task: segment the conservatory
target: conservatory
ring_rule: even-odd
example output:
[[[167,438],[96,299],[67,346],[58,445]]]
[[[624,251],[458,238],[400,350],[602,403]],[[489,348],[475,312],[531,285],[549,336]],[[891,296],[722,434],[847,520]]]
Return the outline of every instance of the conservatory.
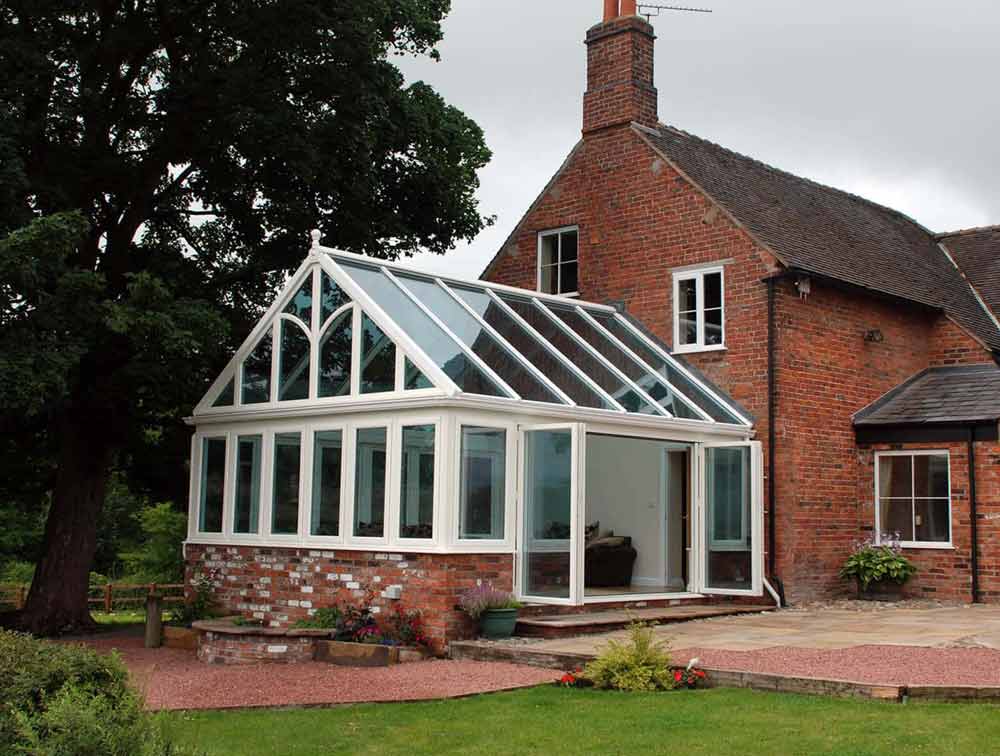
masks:
[[[193,412],[188,567],[211,563],[221,567],[220,589],[232,605],[278,625],[321,605],[331,586],[358,590],[374,580],[384,597],[428,603],[484,576],[513,588],[523,601],[568,604],[684,598],[708,594],[761,595],[763,587],[762,470],[760,449],[749,417],[624,314],[611,307],[477,281],[461,281],[323,247],[315,231],[309,255]],[[455,608],[448,597],[441,611]]]

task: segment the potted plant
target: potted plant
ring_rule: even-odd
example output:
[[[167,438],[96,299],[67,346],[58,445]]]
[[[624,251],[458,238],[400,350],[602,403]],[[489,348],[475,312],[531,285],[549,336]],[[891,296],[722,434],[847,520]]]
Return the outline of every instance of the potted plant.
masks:
[[[917,570],[911,561],[903,554],[898,535],[883,535],[880,540],[873,539],[857,543],[853,551],[846,561],[840,572],[842,578],[854,579],[857,583],[858,595],[860,599],[891,601],[901,599],[903,586]]]
[[[490,583],[478,585],[467,592],[460,598],[460,607],[475,621],[479,623],[480,634],[489,639],[502,639],[511,637],[516,624],[518,611],[521,607],[521,603],[517,601],[512,593],[496,589]]]

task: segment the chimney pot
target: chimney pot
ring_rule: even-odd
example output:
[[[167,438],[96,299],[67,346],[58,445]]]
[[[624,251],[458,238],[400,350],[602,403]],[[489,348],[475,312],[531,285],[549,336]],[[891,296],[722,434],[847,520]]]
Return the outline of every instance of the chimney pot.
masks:
[[[604,17],[603,19],[605,23],[615,19],[619,16],[619,0],[604,0]]]
[[[620,16],[633,16],[638,14],[637,7],[637,0],[621,0]]]

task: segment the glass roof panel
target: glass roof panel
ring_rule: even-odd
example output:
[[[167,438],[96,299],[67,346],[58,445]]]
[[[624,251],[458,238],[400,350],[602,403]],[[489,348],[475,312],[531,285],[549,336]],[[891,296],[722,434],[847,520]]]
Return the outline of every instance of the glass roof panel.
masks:
[[[619,378],[615,373],[566,333],[546,314],[529,301],[503,293],[500,298],[526,321],[569,360],[575,364],[629,412],[644,414],[660,414],[657,408],[644,399],[641,395]]]
[[[590,323],[572,307],[549,303],[545,306],[598,351],[619,370],[638,385],[662,407],[676,417],[688,419],[704,419],[700,415],[681,400],[676,392],[669,387],[661,376],[649,372],[597,328]]]
[[[711,416],[717,422],[744,424],[746,423],[712,398],[676,367],[664,358],[644,339],[640,338],[627,326],[619,321],[614,314],[596,311],[587,312],[627,347],[664,377],[679,391],[683,392],[687,398]]]
[[[310,273],[300,287],[294,298],[289,302],[284,311],[285,313],[298,317],[307,328],[311,327],[312,297],[313,277]]]
[[[508,396],[505,392],[470,359],[454,340],[396,286],[379,268],[337,258],[337,263],[376,303],[391,318],[399,325],[405,325],[409,336],[455,383],[463,392],[493,396]]]
[[[505,338],[522,356],[529,361],[578,405],[585,407],[614,410],[614,406],[577,376],[558,355],[554,347],[539,341],[526,329],[512,317],[483,290],[453,284],[449,287],[486,322]]]
[[[501,377],[522,399],[561,404],[565,404],[558,396],[522,364],[521,360],[491,334],[446,291],[433,281],[396,273],[397,279],[449,328],[451,332]]]

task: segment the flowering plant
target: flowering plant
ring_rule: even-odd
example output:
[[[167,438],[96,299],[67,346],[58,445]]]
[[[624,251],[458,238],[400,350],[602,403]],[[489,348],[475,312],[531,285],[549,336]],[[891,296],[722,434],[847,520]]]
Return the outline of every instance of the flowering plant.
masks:
[[[517,601],[512,593],[496,589],[489,583],[483,583],[469,590],[460,597],[459,606],[464,611],[474,620],[478,620],[485,612],[492,610],[517,609],[521,607],[521,603]]]
[[[571,672],[565,672],[557,682],[556,684],[560,687],[572,688],[577,687],[588,687],[593,683],[584,676],[583,670],[579,668]]]
[[[882,535],[879,539],[873,538],[856,542],[851,554],[840,571],[841,578],[854,578],[864,592],[871,584],[890,581],[900,584],[905,583],[918,570],[902,552],[899,533]]]
[[[697,668],[699,658],[692,658],[684,670],[676,669],[674,672],[674,681],[678,687],[685,687],[689,689],[693,689],[701,682],[706,679],[706,673],[702,670]]]

